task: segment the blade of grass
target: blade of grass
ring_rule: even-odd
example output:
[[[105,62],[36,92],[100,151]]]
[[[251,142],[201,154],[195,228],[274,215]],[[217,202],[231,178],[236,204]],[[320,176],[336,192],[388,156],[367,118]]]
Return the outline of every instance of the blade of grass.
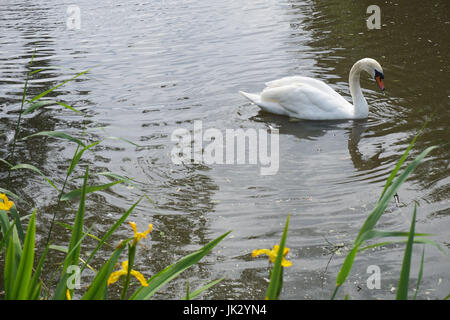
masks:
[[[131,178],[128,178],[124,176],[119,175],[114,173],[108,172],[99,172],[98,175],[101,175],[106,176],[112,178],[116,180],[120,180],[134,187],[137,187],[133,180],[135,179]]]
[[[10,300],[14,299],[13,290],[14,286],[14,282],[17,271],[18,261],[16,258],[17,253],[16,252],[16,245],[14,242],[14,238],[12,235],[10,239],[9,239],[5,258],[4,277],[4,282],[5,300]],[[15,230],[14,227],[13,234]],[[18,242],[18,237],[17,240]]]
[[[289,225],[290,215],[288,215],[286,221],[283,233],[280,241],[278,253],[274,263],[270,279],[270,282],[267,290],[265,300],[274,300],[278,299],[279,293],[281,292],[281,288],[283,284],[282,279],[283,268],[281,264],[287,236],[288,229]]]
[[[37,300],[39,297],[41,293],[42,286],[42,282],[39,282],[40,275],[46,258],[49,250],[49,245],[46,245],[45,249],[39,260],[38,264],[31,280],[30,285],[30,296],[31,300]]]
[[[53,100],[43,100],[32,104],[31,106],[26,109],[22,112],[22,115],[26,115],[35,111],[36,110],[41,108],[45,106],[53,105],[57,104],[57,102]]]
[[[415,292],[413,296],[413,300],[416,300],[417,295],[422,278],[423,272],[424,261],[424,257],[425,247],[423,247],[421,258],[420,267],[418,275],[417,283]]]
[[[110,136],[105,139],[117,140],[122,141],[137,147],[142,147],[142,146],[135,143],[127,139],[119,137],[111,136]]]
[[[90,186],[86,188],[86,194],[103,190],[111,187],[124,181],[122,180],[118,180],[120,181],[114,181],[114,182],[102,185]],[[76,189],[62,196],[61,199],[63,201],[69,200],[80,197],[82,193],[82,189]]]
[[[77,113],[81,113],[82,112],[62,102],[53,100],[42,100],[34,103],[24,111],[23,110],[22,115],[26,115],[35,111],[43,107],[51,105],[59,105],[65,108],[75,112]]]
[[[35,166],[28,164],[19,164],[15,166],[10,169],[13,170],[27,169],[39,174],[40,175],[55,189],[59,192],[60,191],[52,181],[37,168]]]
[[[85,209],[85,205],[87,186],[87,182],[89,174],[89,166],[87,166],[86,169],[83,181],[83,185],[81,191],[81,198],[80,198],[78,211],[76,215],[69,246],[69,251],[75,248],[76,243],[77,244],[84,234],[83,230]],[[63,274],[65,271],[69,265],[74,265],[78,264],[78,260],[80,252],[80,247],[78,247],[73,256],[72,259],[67,260],[65,264],[63,270]]]
[[[68,276],[67,272],[67,268],[71,265],[78,265],[79,258],[81,247],[81,242],[85,235],[83,231],[86,195],[87,181],[89,174],[89,167],[87,165],[83,181],[83,186],[81,190],[81,197],[79,203],[79,207],[76,215],[68,250],[69,251],[66,256],[63,265],[62,276],[57,286],[57,289],[52,299],[64,299],[66,293]]]
[[[439,250],[446,256],[449,257],[449,254],[436,242],[430,239],[424,238],[414,238],[414,243],[417,244],[426,244],[431,245],[435,247]],[[391,245],[391,244],[406,243],[408,239],[402,239],[404,240],[390,241],[372,244],[359,249],[359,251],[363,251],[369,249],[377,247]]]
[[[367,232],[361,237],[367,240],[376,238],[397,237],[407,237],[409,236],[409,232],[395,231],[385,231],[375,230],[371,230]],[[414,235],[415,237],[420,236],[430,236],[433,234],[423,233],[415,233]]]
[[[114,224],[107,232],[102,238],[96,247],[91,253],[86,261],[86,263],[82,266],[81,271],[82,272],[87,264],[88,264],[96,253],[101,247],[110,237],[115,230],[127,219],[130,214],[134,209],[140,202],[141,202],[142,198],[142,196],[138,201],[131,206],[121,217],[121,218],[117,220]]]
[[[65,223],[60,222],[56,222],[56,224],[60,225],[62,227],[72,231],[73,230],[73,226],[70,225]],[[85,233],[86,235],[87,236],[95,240],[100,241],[102,240],[98,237],[92,234]]]
[[[149,283],[148,287],[142,287],[135,292],[130,299],[135,300],[148,300],[153,294],[157,292],[157,290],[176,277],[182,272],[190,267],[196,263],[215,247],[218,243],[224,239],[231,231],[229,231],[210,242],[203,247],[199,250],[193,253],[188,255],[181,259],[176,263],[167,267],[163,270],[149,279],[148,282]]]
[[[52,298],[54,300],[63,300],[66,298],[67,282],[68,278],[72,275],[67,272],[67,268],[71,265],[78,265],[78,260],[83,263],[83,260],[78,256],[77,260],[74,258],[78,252],[79,253],[81,244],[85,236],[91,231],[94,226],[91,226],[86,233],[83,233],[81,237],[75,245],[71,248],[66,249],[62,247],[58,246],[50,245],[50,248],[53,249],[59,250],[62,252],[67,252],[66,256],[63,262],[63,269],[62,276],[58,283],[54,294]],[[71,290],[71,294],[74,292]]]
[[[101,140],[99,140],[85,147],[79,151],[75,153],[74,157],[73,157],[69,166],[67,175],[70,176],[73,171],[80,160],[84,152],[89,149],[95,146],[101,142],[103,141]]]
[[[404,257],[401,270],[397,293],[396,300],[408,300],[408,293],[409,281],[411,261],[413,244],[414,237],[415,225],[416,214],[417,204],[415,204],[413,214],[411,225],[410,232],[406,246]]]
[[[365,240],[362,236],[364,234],[368,231],[372,230],[385,210],[387,206],[399,188],[406,179],[414,170],[419,164],[428,154],[438,146],[431,146],[425,150],[415,159],[411,162],[398,178],[394,181],[381,198],[372,212],[367,218],[356,239],[355,242],[358,246]]]
[[[134,265],[136,250],[136,243],[132,243],[134,244],[128,244],[128,268],[123,282],[123,286],[121,296],[121,300],[126,300],[128,291],[129,284],[131,279],[131,271]]]
[[[101,300],[105,297],[107,289],[107,281],[120,255],[126,246],[124,245],[115,250],[108,261],[103,265],[96,275],[94,279],[86,293],[82,296],[81,300]]]
[[[56,89],[69,82],[79,77],[84,74],[85,74],[90,70],[86,70],[84,71],[79,73],[73,77],[67,80],[66,80],[59,84],[55,86],[50,89],[43,92],[32,98],[31,100],[27,101],[28,104],[33,102],[45,96]]]
[[[20,132],[22,115],[23,108],[25,103],[26,95],[30,73],[31,72],[27,72],[27,74],[26,78],[22,95],[22,98],[21,105],[17,122],[14,135],[12,144],[12,148],[10,156],[10,162],[13,163],[15,162],[14,157],[15,157],[15,153],[16,143]],[[12,171],[8,170],[8,175],[6,187],[8,190],[11,180],[11,172]],[[31,68],[34,58],[36,52],[36,48],[35,47],[30,61],[29,66]]]
[[[4,159],[0,158],[0,162],[4,163],[5,164],[10,168],[14,166],[13,165]]]
[[[27,299],[29,294],[30,288],[29,286],[31,278],[32,270],[34,263],[35,234],[36,229],[35,226],[36,209],[35,209],[30,219],[27,231],[25,238],[24,243],[22,254],[19,265],[17,270],[16,277],[14,282],[12,295],[12,299],[23,300]]]
[[[3,228],[2,231],[3,236],[0,242],[0,253],[2,250],[6,243],[6,247],[8,244],[9,237],[15,225],[15,221],[12,221],[12,222],[6,230],[7,231],[3,231]]]
[[[67,104],[60,101],[56,101],[57,104],[65,108],[75,112],[81,114],[82,112]]]
[[[14,219],[17,232],[18,235],[21,242],[23,243],[25,236],[23,230],[21,219],[17,211],[17,209],[15,205],[10,209],[10,213],[13,218]]]
[[[186,295],[185,300],[191,300],[189,290],[189,278],[186,283]]]
[[[189,300],[193,299],[199,295],[213,286],[219,283],[224,280],[224,278],[220,278],[211,282],[192,292],[188,292],[189,288],[189,286],[187,283],[187,289],[186,296],[181,300]]]
[[[49,247],[49,249],[55,250],[66,254],[66,256],[70,256],[74,251],[73,249],[70,253],[67,247],[58,245],[54,245],[50,244]],[[83,264],[84,266],[86,263],[86,261],[80,257],[79,258],[79,262]],[[86,265],[88,268],[94,272],[96,272],[96,271],[92,266],[88,265]],[[84,233],[83,238],[88,235],[88,233]],[[90,228],[90,229],[91,230],[93,227]],[[80,273],[81,275],[81,270]]]
[[[402,165],[406,159],[410,151],[414,145],[417,139],[428,124],[430,120],[427,120],[418,132],[414,137],[407,148],[391,173],[387,180],[384,188],[381,194],[379,199],[381,199],[383,196],[385,192],[391,184],[397,173]]]
[[[43,131],[36,133],[23,138],[21,139],[25,140],[33,137],[40,136],[45,136],[57,138],[67,140],[76,143],[82,147],[85,147],[85,144],[80,140],[70,135],[63,132],[55,131]]]
[[[353,265],[354,260],[358,251],[359,247],[358,245],[355,245],[346,257],[342,266],[338,274],[336,281],[336,286],[331,298],[332,301],[334,299],[336,294],[337,294],[338,288],[344,283],[350,272]]]

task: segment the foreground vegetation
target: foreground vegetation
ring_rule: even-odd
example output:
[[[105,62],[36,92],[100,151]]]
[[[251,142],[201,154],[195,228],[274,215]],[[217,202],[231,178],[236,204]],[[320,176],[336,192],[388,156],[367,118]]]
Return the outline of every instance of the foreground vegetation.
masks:
[[[103,190],[119,183],[131,183],[131,180],[111,172],[101,173],[115,181],[102,185],[88,185],[92,174],[88,165],[83,168],[79,188],[67,192],[67,181],[78,170],[83,154],[102,142],[84,140],[60,131],[43,131],[21,138],[21,117],[51,105],[59,106],[80,114],[79,110],[60,101],[44,99],[51,91],[89,72],[84,71],[27,101],[28,82],[31,76],[44,69],[32,70],[33,57],[30,63],[30,70],[25,81],[22,100],[10,153],[5,159],[0,159],[8,174],[5,188],[0,186],[0,256],[4,262],[3,279],[3,298],[8,300],[25,299],[48,299],[69,300],[74,298],[75,278],[80,277],[87,266],[96,273],[88,287],[78,298],[87,300],[112,298],[107,290],[121,279],[121,299],[149,299],[169,282],[199,261],[231,232],[223,234],[196,251],[186,256],[147,279],[135,267],[136,249],[139,242],[150,234],[153,228],[151,222],[147,227],[137,226],[132,220],[128,222],[133,235],[119,242],[108,258],[98,270],[94,270],[90,264],[98,252],[107,242],[118,228],[128,220],[130,215],[143,199],[151,200],[144,195],[128,208],[101,238],[92,235],[85,225],[86,199],[89,194]],[[375,230],[376,225],[399,188],[406,179],[426,156],[437,147],[429,147],[400,172],[402,166],[420,133],[419,132],[408,147],[389,177],[378,201],[359,232],[337,276],[335,289],[330,298],[335,298],[338,291],[345,282],[351,270],[357,254],[371,248],[394,242],[390,241],[368,244],[369,240],[390,237],[396,237],[406,244],[403,262],[399,279],[397,299],[408,299],[411,260],[413,244],[432,245],[442,250],[438,244],[428,238],[429,234],[415,233],[416,205],[412,213],[410,230],[400,232]],[[14,183],[10,174],[15,170],[29,170],[42,176],[45,180],[57,193],[57,204],[50,224],[45,247],[40,257],[35,257],[37,209],[33,210],[31,214],[25,216],[19,209],[23,199],[10,190]],[[66,176],[63,184],[59,186],[42,173],[40,169],[30,164],[16,162],[15,153],[17,141],[40,137],[50,137],[76,144],[76,150],[67,168]],[[267,255],[271,264],[270,281],[265,297],[270,300],[279,298],[282,289],[284,268],[290,267],[293,263],[285,259],[289,251],[286,245],[290,217],[288,215],[280,243],[271,249],[256,249],[251,256]],[[65,246],[52,244],[52,233],[57,220],[58,209],[63,202],[76,200],[78,205],[73,224],[64,226],[71,231],[69,244]],[[43,267],[49,254],[56,250],[65,254],[59,266],[56,286],[51,289],[46,286],[42,277]],[[87,236],[97,240],[97,245],[90,252],[87,259],[82,259],[80,255],[83,241]],[[192,292],[187,284],[185,299],[192,299],[223,279],[218,279]],[[423,248],[421,262],[415,294],[412,298],[416,297],[422,277],[424,250]],[[130,284],[133,280],[140,284],[139,289],[132,291]],[[117,270],[116,266],[120,261],[121,269]]]

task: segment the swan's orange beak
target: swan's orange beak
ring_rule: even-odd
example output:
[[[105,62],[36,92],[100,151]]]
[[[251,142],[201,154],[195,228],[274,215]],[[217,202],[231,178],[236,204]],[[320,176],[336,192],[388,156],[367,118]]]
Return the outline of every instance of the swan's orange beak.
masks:
[[[379,87],[383,92],[385,89],[383,82],[383,81],[380,75],[377,75],[375,78],[376,81]]]

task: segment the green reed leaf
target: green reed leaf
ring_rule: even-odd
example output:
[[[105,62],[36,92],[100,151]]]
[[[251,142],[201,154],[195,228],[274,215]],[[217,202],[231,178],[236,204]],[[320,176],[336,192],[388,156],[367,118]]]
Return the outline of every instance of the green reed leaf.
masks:
[[[29,293],[31,276],[34,263],[35,235],[36,228],[35,227],[36,210],[34,210],[30,220],[25,238],[24,243],[23,249],[19,265],[17,271],[12,291],[11,299],[23,300],[28,299]]]
[[[417,139],[428,124],[429,121],[426,121],[422,127],[412,140],[405,151],[393,170],[387,180],[384,188],[381,194],[380,199],[382,198],[385,192],[391,184],[397,173],[402,165],[406,159],[410,151],[414,145]]]
[[[34,137],[41,136],[45,136],[57,138],[67,140],[75,143],[81,146],[81,147],[85,147],[85,144],[80,140],[70,135],[63,132],[57,131],[42,131],[37,133],[36,133],[23,138],[21,139],[25,140]]]
[[[189,282],[187,282],[186,295],[186,296],[181,299],[184,300],[189,300],[193,299],[205,291],[224,280],[224,278],[220,278],[211,282],[192,292],[189,292]]]
[[[107,291],[107,281],[120,255],[125,248],[125,244],[115,250],[108,261],[100,268],[86,293],[82,296],[81,300],[102,300],[105,298]]]
[[[397,294],[396,299],[399,300],[408,300],[408,292],[410,271],[412,252],[414,236],[417,204],[415,204],[413,214],[409,235],[405,250],[399,281]]]
[[[215,247],[218,243],[224,239],[231,231],[229,231],[210,242],[203,247],[199,250],[195,252],[184,257],[174,264],[167,267],[160,272],[156,274],[148,280],[148,287],[142,287],[135,292],[130,299],[133,300],[147,300],[151,298],[157,291],[160,288],[176,277],[182,272],[190,267],[196,263]]]
[[[40,175],[55,189],[59,192],[60,191],[54,183],[44,174],[37,168],[35,166],[28,164],[20,164],[11,168],[11,170],[14,170],[27,169],[39,174]]]
[[[278,253],[276,258],[274,264],[271,274],[269,285],[266,294],[266,300],[274,300],[278,299],[283,283],[283,268],[281,264],[282,262],[283,256],[287,235],[289,225],[290,215],[288,215],[286,221],[283,233],[280,241]]]
[[[99,242],[96,247],[90,254],[84,265],[82,266],[81,271],[82,272],[87,264],[89,263],[96,253],[101,247],[110,237],[113,233],[128,217],[135,208],[141,201],[142,197],[130,207],[114,224],[106,233]]]
[[[403,183],[419,164],[428,154],[438,146],[431,146],[422,152],[417,158],[412,161],[402,173],[391,185],[383,195],[379,201],[378,201],[376,206],[366,220],[357,237],[355,242],[358,246],[366,240],[362,236],[374,228],[379,219],[384,212],[392,198]]]
[[[99,144],[103,140],[100,140],[86,146],[79,151],[75,153],[74,157],[73,157],[69,166],[67,176],[69,176],[73,171],[77,165],[85,151]]]
[[[86,70],[86,71],[81,72],[76,75],[73,77],[57,85],[46,91],[39,94],[27,102],[27,103],[31,103],[45,96],[56,89],[69,82],[79,77],[84,74],[85,74],[90,70]]]
[[[415,292],[413,296],[413,300],[416,300],[417,295],[422,278],[423,272],[424,261],[424,257],[425,247],[423,247],[422,252],[420,266],[416,287],[416,288]]]
[[[86,194],[90,193],[100,191],[111,187],[124,181],[120,180],[118,181],[114,181],[114,182],[102,185],[90,186],[86,188]],[[60,200],[69,200],[80,197],[82,193],[82,189],[77,189],[63,195]]]

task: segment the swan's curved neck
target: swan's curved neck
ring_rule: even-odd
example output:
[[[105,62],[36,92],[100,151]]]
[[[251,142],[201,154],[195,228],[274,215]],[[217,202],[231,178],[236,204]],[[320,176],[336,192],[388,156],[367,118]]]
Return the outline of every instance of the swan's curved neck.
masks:
[[[353,66],[350,71],[349,77],[349,81],[350,91],[352,97],[354,109],[354,114],[355,118],[366,118],[368,115],[368,105],[362,93],[360,85],[360,74],[363,70],[361,61],[357,61]]]

